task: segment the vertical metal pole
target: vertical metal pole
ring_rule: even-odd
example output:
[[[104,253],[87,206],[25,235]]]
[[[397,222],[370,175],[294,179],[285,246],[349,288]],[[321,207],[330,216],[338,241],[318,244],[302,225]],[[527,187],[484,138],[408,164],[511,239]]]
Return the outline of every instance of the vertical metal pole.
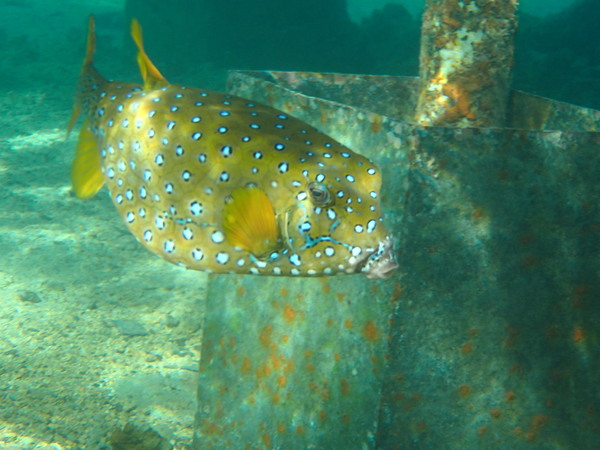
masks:
[[[420,62],[420,74],[421,84],[416,116],[417,123],[426,126],[474,127],[499,127],[504,125],[512,72],[517,0],[427,0],[422,26]]]

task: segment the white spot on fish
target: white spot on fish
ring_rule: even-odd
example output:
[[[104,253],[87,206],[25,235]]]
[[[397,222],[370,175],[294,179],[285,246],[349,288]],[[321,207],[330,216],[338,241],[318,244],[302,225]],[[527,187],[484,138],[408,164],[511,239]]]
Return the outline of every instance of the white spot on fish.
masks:
[[[216,261],[220,264],[226,264],[229,260],[229,254],[225,252],[218,252],[215,257]]]
[[[223,242],[224,240],[224,236],[222,232],[218,230],[217,230],[213,232],[211,238],[213,242],[219,244]]]
[[[164,250],[168,253],[173,253],[175,250],[175,244],[173,240],[168,240],[164,242]]]
[[[192,251],[192,256],[194,260],[199,261],[203,259],[204,258],[204,254],[202,250],[198,248],[197,248]]]

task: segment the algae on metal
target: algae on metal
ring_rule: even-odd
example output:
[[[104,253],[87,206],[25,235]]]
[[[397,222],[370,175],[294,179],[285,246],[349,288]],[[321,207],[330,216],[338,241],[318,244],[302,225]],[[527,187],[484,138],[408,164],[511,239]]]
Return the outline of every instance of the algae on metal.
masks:
[[[402,85],[396,102],[400,119],[414,107],[415,98],[404,95],[419,82],[410,78],[347,76],[326,74],[233,72],[230,77],[231,89],[259,101],[269,101],[276,106],[312,123],[381,164],[384,178],[383,201],[392,231],[399,239],[399,259],[402,276],[380,287],[378,303],[394,309],[387,349],[381,412],[374,447],[389,448],[416,445],[433,448],[442,442],[465,448],[495,445],[518,446],[526,444],[567,446],[575,441],[582,449],[594,443],[600,422],[595,414],[600,405],[593,382],[600,374],[597,324],[600,316],[596,298],[600,298],[600,254],[599,209],[600,187],[595,179],[600,171],[600,133],[586,130],[596,125],[600,112],[561,103],[512,90],[509,129],[421,127],[368,111],[364,96],[365,88],[373,91],[396,84]],[[309,80],[316,85],[306,91],[328,96],[343,104],[295,91],[300,84],[305,89]],[[354,289],[353,278],[340,279],[349,293]],[[339,133],[351,123],[352,133]]]
[[[391,232],[397,237],[401,276],[370,286],[360,277],[331,278],[319,293],[320,280],[249,280],[215,277],[210,281],[195,443],[199,449],[206,443],[292,448],[440,448],[520,448],[524,446],[563,448],[593,448],[600,430],[600,399],[595,382],[600,376],[599,324],[600,268],[600,184],[600,134],[596,130],[600,113],[515,91],[507,93],[505,128],[452,128],[420,126],[414,123],[420,80],[412,78],[306,73],[232,71],[228,85],[232,92],[276,107],[310,123],[356,151],[373,159],[383,171],[382,201]],[[351,324],[372,322],[382,334],[369,344],[364,329],[342,327],[342,317],[350,317]],[[294,366],[294,383],[288,387],[282,362],[302,361],[303,365]],[[301,312],[308,322],[295,328],[286,319],[291,313]],[[322,350],[321,364],[306,366],[317,348]],[[356,390],[343,388],[349,369]],[[349,358],[331,364],[331,354]],[[384,362],[369,372],[369,361]],[[336,397],[330,387],[340,387]]]

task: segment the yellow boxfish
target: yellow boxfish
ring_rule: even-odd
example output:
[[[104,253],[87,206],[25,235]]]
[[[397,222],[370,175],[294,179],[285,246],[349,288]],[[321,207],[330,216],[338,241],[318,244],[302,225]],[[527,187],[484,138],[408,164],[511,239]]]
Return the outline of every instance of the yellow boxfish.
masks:
[[[131,33],[138,50],[137,59],[144,85],[109,81],[98,73],[93,64],[95,45],[94,20],[91,16],[86,51],[69,132],[81,111],[87,118],[80,132],[71,174],[73,190],[78,197],[91,198],[107,183],[112,200],[130,231],[147,248],[170,262],[189,268],[208,272],[295,276],[320,276],[341,273],[364,273],[371,279],[386,278],[397,267],[391,234],[384,227],[379,196],[381,177],[379,169],[368,159],[355,153],[309,125],[278,110],[240,97],[168,83],[146,54],[139,22],[132,20]]]

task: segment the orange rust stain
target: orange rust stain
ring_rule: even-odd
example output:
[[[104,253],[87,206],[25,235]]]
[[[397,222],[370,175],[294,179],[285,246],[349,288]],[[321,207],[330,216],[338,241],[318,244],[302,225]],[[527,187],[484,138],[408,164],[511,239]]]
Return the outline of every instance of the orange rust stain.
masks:
[[[372,321],[368,321],[365,325],[363,331],[363,335],[365,339],[371,342],[372,342],[376,341],[379,337],[379,331],[377,327]]]
[[[401,285],[401,284],[397,282],[394,284],[394,288],[393,290],[391,299],[394,303],[398,301],[398,300],[404,293],[404,289]]]
[[[478,434],[479,435],[481,436],[487,433],[488,429],[488,427],[486,426],[481,426],[481,428],[480,426],[477,432]]]
[[[483,211],[480,209],[476,209],[473,213],[472,215],[474,219],[479,219],[483,217]]]
[[[272,339],[272,337],[273,329],[271,325],[266,325],[261,331],[260,336],[259,334],[259,339],[261,343],[265,348],[269,348],[273,346],[274,345]]]
[[[496,419],[500,417],[501,415],[501,410],[497,408],[493,408],[490,412],[491,417]]]
[[[286,383],[287,385],[287,380],[285,376],[279,376],[277,380],[279,386],[281,387],[285,387]]]
[[[300,302],[302,302],[304,299],[304,295],[302,293],[298,293],[296,296],[296,299]]]
[[[472,120],[476,118],[475,114],[471,110],[471,101],[470,92],[459,85],[451,83],[448,83],[442,87],[442,93],[454,101],[454,105],[447,108],[446,113],[442,119],[450,122],[459,120],[464,117]]]
[[[507,391],[505,395],[505,400],[508,401],[512,401],[516,400],[517,397],[514,391]]]
[[[273,308],[277,309],[281,306],[280,305],[279,301],[275,300],[274,302],[273,300]]]
[[[515,436],[519,436],[522,435],[523,431],[522,431],[521,427],[516,427],[513,432],[513,433]]]
[[[202,427],[205,433],[209,435],[223,435],[223,430],[221,426],[213,422],[207,421],[209,420],[204,420]]]
[[[271,399],[273,404],[278,404],[280,401],[280,397],[279,393],[274,393]]]
[[[371,128],[372,132],[376,134],[377,133],[381,130],[381,120],[379,116],[377,115],[375,115],[372,120],[371,124]]]
[[[326,322],[326,324],[329,328],[330,327],[334,324],[334,320],[332,318],[328,318]]]
[[[580,326],[575,326],[573,332],[573,342],[576,343],[582,343],[585,339],[585,333],[584,329]]]
[[[308,363],[306,366],[306,370],[309,372],[314,372],[314,365],[312,363]]]
[[[507,336],[505,340],[505,346],[511,348],[515,346],[516,344],[517,338],[520,333],[520,330],[516,328],[506,324],[505,329],[506,327]]]
[[[371,288],[372,292],[376,294],[377,292],[378,294],[379,286],[380,285],[375,284],[373,284]]]
[[[240,286],[239,286],[236,291],[238,297],[239,296],[243,296],[245,294],[245,290],[244,287]]]
[[[283,311],[284,319],[289,323],[293,322],[296,318],[297,315],[293,308],[289,305],[285,305]]]
[[[327,117],[325,113],[322,113],[320,118],[320,122],[323,124],[325,124],[327,120]]]
[[[255,404],[255,400],[254,396],[250,396],[248,399],[248,403],[253,404]]]
[[[256,377],[259,378],[267,377],[272,371],[271,367],[267,364],[269,363],[264,363],[262,366],[256,369]]]
[[[278,433],[280,434],[284,434],[286,430],[286,428],[284,424],[279,424],[277,428]]]
[[[539,259],[534,255],[526,255],[526,256],[522,258],[522,263],[523,267],[528,268],[534,267],[538,265],[539,265]]]
[[[289,292],[286,288],[282,288],[280,292],[281,297],[286,297],[289,293]]]
[[[535,440],[537,436],[537,432],[531,431],[529,431],[525,433],[525,439],[530,442]]]
[[[282,342],[287,343],[289,340],[289,336],[287,335],[283,335],[282,338]]]
[[[535,241],[535,237],[533,234],[529,233],[524,233],[519,236],[519,244],[522,246],[526,247],[531,245]]]
[[[462,385],[460,386],[459,387],[459,394],[461,397],[465,397],[469,395],[471,391],[471,387],[468,385]]]
[[[511,365],[509,369],[509,372],[514,375],[522,376],[524,374],[525,370],[520,364],[516,363],[512,365]]]
[[[268,448],[270,448],[272,447],[272,443],[270,435],[268,433],[264,433],[262,436],[262,441],[264,445]]]
[[[321,391],[321,396],[323,400],[329,400],[331,396],[331,394],[330,390],[326,385],[323,389],[322,393]]]
[[[342,395],[346,395],[348,394],[350,389],[349,384],[349,383],[344,377],[340,382],[340,390]]]
[[[531,428],[534,430],[538,430],[542,428],[549,422],[550,418],[547,414],[536,414],[532,419],[531,424]]]
[[[304,429],[305,428],[301,426],[297,426],[295,430],[296,434],[301,435],[303,435],[305,431]]]
[[[472,352],[473,348],[473,343],[469,341],[468,340],[461,348],[461,353],[466,354],[468,354]]]
[[[325,410],[320,410],[319,415],[320,420],[323,422],[325,422],[327,418],[327,414]]]
[[[251,369],[251,362],[249,358],[244,356],[241,368],[242,373],[248,373]]]
[[[477,328],[472,328],[474,329],[470,329],[468,333],[469,335],[469,336],[473,337],[477,335],[479,331]]]
[[[400,393],[395,393],[393,396],[394,401],[397,402],[402,402],[406,400],[406,396],[404,394]]]
[[[571,296],[571,303],[574,308],[582,308],[586,305],[591,289],[589,285],[577,285],[572,289]]]
[[[525,439],[529,441],[535,440],[539,432],[542,428],[546,426],[550,419],[549,415],[543,414],[536,414],[532,419],[529,431],[525,432]]]
[[[331,286],[327,283],[323,283],[322,289],[325,294],[329,294],[331,291]]]
[[[307,358],[309,358],[313,355],[313,351],[309,349],[304,352],[304,356]]]
[[[334,359],[337,363],[338,362],[341,360],[341,357],[339,353],[335,353],[334,355]]]
[[[274,369],[277,370],[281,367],[281,360],[283,357],[284,356],[280,356],[278,357],[275,353],[271,353],[269,356],[269,358]]]
[[[284,373],[288,374],[294,370],[294,363],[292,360],[288,360],[286,363],[285,367],[283,369]]]
[[[338,301],[341,302],[343,301],[345,297],[345,293],[341,292],[338,292],[336,296]]]
[[[351,329],[353,326],[353,324],[351,320],[347,319],[344,321],[344,325],[347,329]]]
[[[342,418],[342,422],[345,424],[349,424],[350,420],[350,418],[348,414],[343,414]]]
[[[425,431],[427,428],[427,424],[424,422],[418,422],[416,426],[417,430],[421,432]]]

